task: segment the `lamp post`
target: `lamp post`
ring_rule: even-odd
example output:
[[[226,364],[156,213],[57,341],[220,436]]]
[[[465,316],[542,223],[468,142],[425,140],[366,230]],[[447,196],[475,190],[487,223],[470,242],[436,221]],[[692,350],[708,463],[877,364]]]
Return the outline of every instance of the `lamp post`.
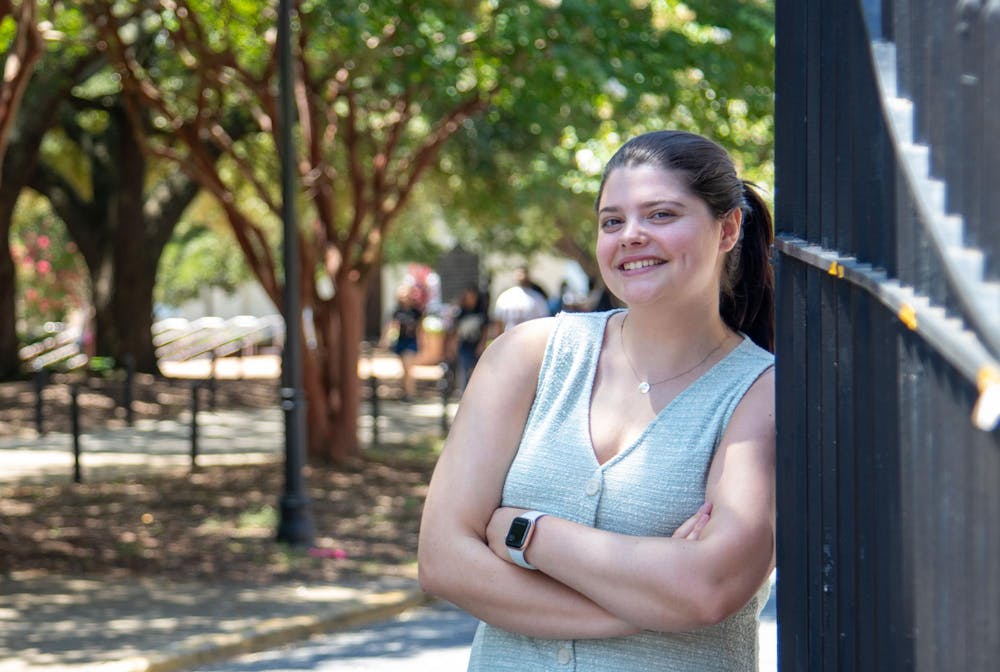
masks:
[[[305,398],[302,390],[301,321],[297,218],[295,208],[296,189],[293,134],[294,112],[292,93],[291,28],[291,0],[279,0],[278,24],[280,132],[279,130],[282,200],[284,288],[283,294],[285,333],[282,363],[281,400],[285,422],[285,450],[284,491],[280,501],[280,518],[277,534],[277,541],[294,546],[306,546],[312,544],[314,533],[302,471],[305,460]]]

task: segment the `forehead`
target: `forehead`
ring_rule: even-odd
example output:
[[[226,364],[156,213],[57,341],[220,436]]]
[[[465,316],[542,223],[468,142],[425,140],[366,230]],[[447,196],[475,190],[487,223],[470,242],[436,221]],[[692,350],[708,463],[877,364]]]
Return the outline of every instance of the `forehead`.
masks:
[[[651,165],[618,167],[608,174],[599,203],[599,208],[612,207],[623,207],[634,202],[675,201],[690,200],[693,196],[682,173]]]

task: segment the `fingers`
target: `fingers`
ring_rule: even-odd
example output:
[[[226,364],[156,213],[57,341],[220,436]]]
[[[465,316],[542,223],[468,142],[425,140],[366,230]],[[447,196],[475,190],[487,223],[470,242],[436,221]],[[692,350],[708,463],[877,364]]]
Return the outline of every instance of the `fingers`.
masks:
[[[670,536],[674,538],[690,540],[697,540],[701,532],[710,520],[712,506],[712,502],[706,502]]]

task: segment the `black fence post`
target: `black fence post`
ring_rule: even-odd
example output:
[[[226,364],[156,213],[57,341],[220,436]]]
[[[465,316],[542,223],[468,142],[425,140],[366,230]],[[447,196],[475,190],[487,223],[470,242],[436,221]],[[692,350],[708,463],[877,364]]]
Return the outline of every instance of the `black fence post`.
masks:
[[[39,436],[45,434],[44,423],[44,404],[43,393],[47,383],[48,372],[43,368],[36,370],[33,380],[36,401],[35,410],[35,420],[36,431]]]
[[[131,354],[127,354],[124,358],[125,368],[125,376],[123,394],[123,402],[126,414],[126,422],[129,427],[134,426],[133,392],[135,368],[135,359]]]
[[[378,389],[378,380],[372,367],[369,373],[368,380],[370,391],[370,400],[372,420],[372,443],[377,445],[379,441],[379,427],[380,403]]]
[[[191,396],[190,405],[191,417],[190,440],[190,454],[191,472],[198,470],[197,460],[199,451],[198,440],[198,423],[199,401],[199,392],[201,385],[200,381],[193,381],[191,385]]]
[[[369,389],[370,410],[372,421],[372,430],[371,445],[378,445],[379,441],[379,430],[378,421],[380,413],[380,401],[378,391],[378,381],[375,370],[374,361],[374,354],[371,342],[365,341],[362,344],[362,357],[368,359],[368,371],[367,382]]]
[[[215,349],[212,349],[210,356],[210,374],[208,382],[209,394],[209,406],[210,410],[215,411],[216,405],[216,371],[217,353]]]
[[[74,474],[73,481],[78,484],[82,482],[82,474],[80,460],[81,455],[80,434],[80,426],[78,396],[78,385],[74,383],[70,386],[71,402],[70,406],[71,416],[71,425],[73,444],[74,468]]]

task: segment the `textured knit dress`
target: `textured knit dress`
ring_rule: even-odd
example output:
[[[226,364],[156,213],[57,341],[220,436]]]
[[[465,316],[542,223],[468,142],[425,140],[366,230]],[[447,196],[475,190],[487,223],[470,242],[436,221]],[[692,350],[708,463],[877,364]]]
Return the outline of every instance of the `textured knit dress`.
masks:
[[[604,331],[611,313],[561,313],[547,345],[534,401],[517,451],[503,488],[503,505],[537,510],[600,529],[641,536],[669,536],[704,503],[706,480],[711,460],[735,408],[754,381],[773,364],[773,356],[746,338],[727,356],[678,395],[647,427],[638,440],[602,465],[598,463],[589,436],[589,407]],[[521,636],[481,622],[473,643],[469,670],[477,672],[640,672],[657,670],[684,671],[757,672],[757,619],[767,596],[766,583],[742,610],[717,625],[684,633],[643,632],[632,636],[606,639],[547,640]]]

